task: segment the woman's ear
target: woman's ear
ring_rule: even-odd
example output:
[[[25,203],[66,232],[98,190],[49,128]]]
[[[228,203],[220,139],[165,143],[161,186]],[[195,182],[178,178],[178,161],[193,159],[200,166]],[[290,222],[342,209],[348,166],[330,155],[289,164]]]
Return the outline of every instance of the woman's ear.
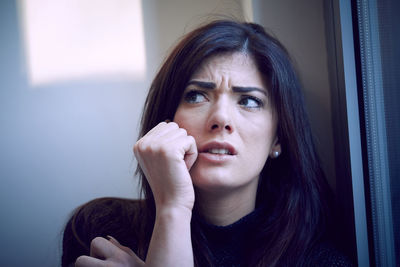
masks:
[[[275,137],[274,141],[272,147],[271,145],[270,157],[274,159],[275,158],[279,157],[279,155],[280,155],[282,151],[281,150],[281,144],[279,142],[278,137]]]

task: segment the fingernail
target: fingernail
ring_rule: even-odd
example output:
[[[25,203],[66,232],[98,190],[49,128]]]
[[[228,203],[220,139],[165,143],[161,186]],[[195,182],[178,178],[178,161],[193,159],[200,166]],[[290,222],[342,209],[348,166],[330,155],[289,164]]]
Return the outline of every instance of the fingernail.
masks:
[[[106,236],[106,237],[109,241],[114,242],[118,244],[120,243],[113,237],[109,235]]]

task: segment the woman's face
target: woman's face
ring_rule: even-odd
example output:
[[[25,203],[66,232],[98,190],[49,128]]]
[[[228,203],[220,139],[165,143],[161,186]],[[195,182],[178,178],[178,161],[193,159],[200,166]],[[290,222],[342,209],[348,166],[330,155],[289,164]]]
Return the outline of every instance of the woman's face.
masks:
[[[276,150],[281,151],[276,136],[277,121],[274,115],[274,111],[269,99],[266,84],[251,57],[241,53],[232,54],[215,56],[205,61],[193,75],[187,85],[180,103],[175,114],[174,121],[195,138],[198,151],[198,157],[190,172],[195,188],[202,190],[218,190],[248,188],[253,191],[257,189],[259,175],[270,153]]]

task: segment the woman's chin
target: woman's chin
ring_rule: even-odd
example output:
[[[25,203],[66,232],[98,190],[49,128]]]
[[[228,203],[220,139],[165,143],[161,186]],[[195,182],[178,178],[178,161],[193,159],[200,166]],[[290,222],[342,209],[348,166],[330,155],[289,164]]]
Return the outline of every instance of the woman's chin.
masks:
[[[191,173],[193,184],[196,190],[200,190],[206,192],[223,192],[229,190],[233,190],[246,184],[246,181],[240,181],[240,179],[233,174],[229,172],[225,169],[217,170],[206,170],[202,169],[202,170],[198,172],[194,171]]]
[[[231,175],[225,170],[206,170],[198,168],[201,170],[197,171],[196,169],[190,172],[194,186],[197,188],[209,188],[209,189],[213,188],[228,187],[232,185],[231,179],[232,175]]]

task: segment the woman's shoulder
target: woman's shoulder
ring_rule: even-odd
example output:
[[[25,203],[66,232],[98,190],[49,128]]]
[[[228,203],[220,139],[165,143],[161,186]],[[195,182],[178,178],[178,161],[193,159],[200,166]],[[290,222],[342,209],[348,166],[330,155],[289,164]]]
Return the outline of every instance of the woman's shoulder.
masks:
[[[62,265],[67,266],[75,261],[78,256],[85,255],[89,255],[90,251],[90,243],[96,237],[107,237],[107,235],[113,236],[122,244],[129,247],[136,252],[137,249],[139,236],[142,226],[141,224],[143,216],[143,201],[130,199],[106,197],[92,200],[80,206],[73,211],[65,227],[63,235],[63,246]]]
[[[321,266],[348,267],[354,266],[354,265],[347,256],[332,243],[328,241],[324,241],[315,245],[309,254],[306,261],[307,262],[306,266]]]

